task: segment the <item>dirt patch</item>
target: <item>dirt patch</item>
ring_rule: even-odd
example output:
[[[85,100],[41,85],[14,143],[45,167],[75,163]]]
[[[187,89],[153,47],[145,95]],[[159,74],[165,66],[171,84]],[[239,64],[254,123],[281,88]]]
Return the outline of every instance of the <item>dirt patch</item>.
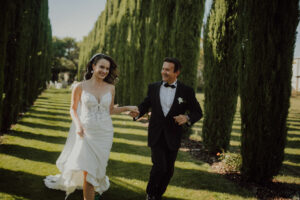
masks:
[[[182,141],[180,150],[183,151],[188,152],[196,159],[200,160],[209,164],[214,172],[222,175],[231,181],[248,190],[254,194],[257,199],[264,200],[300,200],[300,185],[296,184],[292,184],[279,182],[273,178],[272,182],[261,184],[253,183],[244,181],[239,171],[233,171],[227,167],[225,163],[219,160],[219,156],[209,154],[207,150],[205,149],[203,144],[199,141],[188,139],[183,139]]]

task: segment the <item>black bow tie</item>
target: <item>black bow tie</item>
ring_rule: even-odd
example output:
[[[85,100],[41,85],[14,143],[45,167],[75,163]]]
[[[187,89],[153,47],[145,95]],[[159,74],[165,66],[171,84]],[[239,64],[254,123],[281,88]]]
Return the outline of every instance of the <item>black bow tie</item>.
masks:
[[[164,87],[171,87],[172,89],[176,88],[176,86],[172,84],[173,85],[171,85],[167,83],[166,84],[165,82]]]

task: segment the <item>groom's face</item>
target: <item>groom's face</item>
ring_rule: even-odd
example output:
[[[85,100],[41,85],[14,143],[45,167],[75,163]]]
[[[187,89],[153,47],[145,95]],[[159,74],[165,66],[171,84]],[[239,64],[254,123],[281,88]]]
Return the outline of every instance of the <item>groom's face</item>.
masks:
[[[170,84],[171,84],[176,80],[178,75],[179,75],[179,71],[178,69],[175,73],[174,71],[174,67],[175,67],[174,63],[168,62],[164,62],[162,68],[161,72],[162,78],[162,80]]]

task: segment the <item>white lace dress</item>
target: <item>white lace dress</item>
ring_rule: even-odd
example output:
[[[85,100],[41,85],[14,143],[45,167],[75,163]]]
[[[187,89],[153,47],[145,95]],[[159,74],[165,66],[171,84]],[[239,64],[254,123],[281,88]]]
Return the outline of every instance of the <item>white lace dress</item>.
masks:
[[[56,163],[56,164],[61,174],[47,176],[44,180],[45,184],[48,188],[66,191],[66,197],[76,189],[82,189],[83,183],[83,171],[88,171],[87,181],[93,185],[95,189],[95,191],[101,194],[109,188],[109,180],[106,174],[106,170],[113,139],[113,128],[109,110],[112,97],[110,92],[103,95],[99,103],[94,95],[84,90],[83,89],[81,96],[81,101],[77,112],[83,125],[85,136],[82,138],[75,133],[75,124],[72,122],[68,137],[65,146]]]

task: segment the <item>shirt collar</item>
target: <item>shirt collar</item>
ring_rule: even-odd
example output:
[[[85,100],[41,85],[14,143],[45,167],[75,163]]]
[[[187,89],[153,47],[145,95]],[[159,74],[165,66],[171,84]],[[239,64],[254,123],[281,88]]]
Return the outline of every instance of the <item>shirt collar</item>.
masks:
[[[172,83],[169,85],[175,85],[173,86],[177,87],[177,79]],[[162,85],[166,83],[168,82],[162,81]]]

